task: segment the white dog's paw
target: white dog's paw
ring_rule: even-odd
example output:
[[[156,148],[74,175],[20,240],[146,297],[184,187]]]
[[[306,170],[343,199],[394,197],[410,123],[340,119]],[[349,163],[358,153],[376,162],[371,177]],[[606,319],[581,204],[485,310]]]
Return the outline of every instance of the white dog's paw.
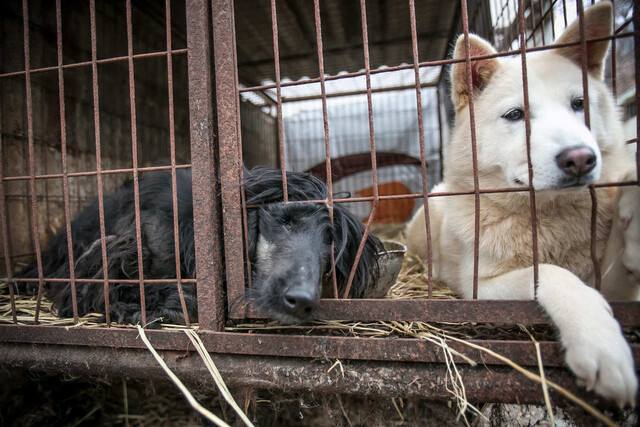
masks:
[[[624,249],[622,257],[622,263],[636,278],[640,278],[640,187],[636,186],[628,186],[620,189],[621,195],[618,205],[618,216],[623,229]]]
[[[580,324],[566,334],[562,334],[562,340],[566,349],[565,361],[577,377],[585,382],[588,390],[593,390],[603,397],[615,400],[621,408],[628,404],[634,406],[638,385],[631,350],[622,333],[618,323],[607,310],[608,304],[600,297],[606,307],[602,307],[588,319],[580,319]]]

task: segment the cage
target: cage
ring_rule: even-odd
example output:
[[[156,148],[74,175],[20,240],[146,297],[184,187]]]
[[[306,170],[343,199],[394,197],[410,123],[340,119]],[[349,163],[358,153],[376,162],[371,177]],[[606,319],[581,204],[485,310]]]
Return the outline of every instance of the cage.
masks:
[[[0,76],[1,125],[0,200],[3,270],[8,282],[31,281],[39,289],[28,309],[17,306],[15,293],[3,297],[0,336],[5,366],[39,366],[89,374],[161,376],[132,328],[112,323],[107,311],[106,322],[83,318],[43,320],[41,313],[47,306],[43,283],[71,283],[76,292],[90,282],[109,288],[108,270],[100,280],[71,277],[44,277],[40,266],[38,279],[18,279],[14,275],[32,259],[41,264],[40,253],[60,231],[70,239],[72,218],[95,199],[101,200],[129,179],[137,189],[139,176],[161,169],[172,173],[173,210],[177,212],[176,171],[192,170],[197,279],[180,277],[179,259],[174,280],[148,277],[141,268],[130,283],[139,284],[143,302],[145,284],[197,284],[199,334],[232,386],[415,396],[451,400],[446,379],[448,357],[434,343],[406,335],[383,338],[332,334],[330,324],[312,331],[281,326],[258,327],[265,314],[244,302],[248,267],[244,229],[248,207],[242,191],[242,166],[267,165],[285,171],[309,172],[327,181],[330,191],[325,205],[344,204],[366,224],[367,232],[383,224],[406,222],[416,209],[433,198],[522,190],[472,187],[461,195],[432,192],[441,178],[454,109],[450,101],[448,73],[451,49],[458,35],[473,32],[492,42],[503,56],[548,49],[554,38],[588,6],[580,0],[372,1],[229,0],[88,2],[3,1]],[[430,322],[457,324],[472,341],[525,366],[538,366],[533,343],[512,326],[522,323],[537,327],[546,376],[569,389],[576,390],[573,378],[564,367],[561,345],[549,338],[549,320],[535,301],[436,299],[430,258],[421,273],[429,283],[418,298],[349,299],[337,294],[322,300],[316,318],[360,322]],[[635,109],[637,22],[633,1],[615,1],[615,31],[605,76],[625,114],[629,142],[637,145]],[[468,399],[485,402],[542,402],[540,386],[519,376],[500,359],[451,341],[448,346],[481,363],[476,367],[462,363]],[[169,356],[189,350],[189,340],[175,327],[147,332],[154,346]],[[629,335],[636,364],[640,348],[634,340],[640,320],[637,302],[613,302],[613,313]],[[197,381],[205,368],[196,360],[175,357],[170,364],[182,375]],[[316,359],[349,360],[352,374],[336,381]],[[106,261],[104,211],[100,213],[102,255]],[[637,181],[605,185],[639,185]],[[136,240],[142,240],[138,223]]]

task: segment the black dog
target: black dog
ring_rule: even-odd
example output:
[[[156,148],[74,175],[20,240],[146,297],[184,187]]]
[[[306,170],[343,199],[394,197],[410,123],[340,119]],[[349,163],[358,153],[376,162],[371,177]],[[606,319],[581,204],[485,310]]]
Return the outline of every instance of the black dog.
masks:
[[[333,225],[326,204],[308,203],[273,204],[283,200],[281,172],[265,167],[244,171],[244,186],[247,204],[262,206],[248,209],[248,230],[249,254],[252,270],[252,287],[246,291],[253,304],[271,317],[284,323],[300,323],[310,320],[321,296],[323,283],[330,282],[331,243],[333,238],[337,282],[341,289],[345,288],[364,230],[363,224],[343,206],[335,204]],[[104,208],[109,279],[114,281],[109,286],[110,316],[117,323],[140,322],[141,316],[139,284],[118,283],[117,280],[138,279],[138,259],[135,223],[133,182],[128,182],[116,193],[104,197]],[[139,180],[143,270],[145,277],[151,279],[176,278],[175,266],[171,177],[168,171],[150,173]],[[98,206],[97,200],[72,222],[72,238],[76,277],[100,279],[103,275]],[[178,170],[177,176],[181,278],[196,278],[194,242],[192,184],[190,171]],[[147,322],[161,317],[166,323],[184,323],[183,316],[176,283],[151,283],[145,285]],[[384,250],[381,242],[370,234],[357,267],[350,294],[352,298],[362,297],[365,287],[378,275],[377,252]],[[289,172],[287,176],[289,202],[327,199],[327,189],[323,182],[309,174]],[[42,256],[44,277],[70,277],[66,234],[59,234]],[[104,313],[104,292],[102,283],[76,283],[79,316],[91,312]],[[61,317],[73,316],[71,287],[69,283],[48,282],[45,289]],[[182,288],[190,321],[198,321],[195,285],[185,282]],[[18,275],[24,278],[38,277],[35,261]]]

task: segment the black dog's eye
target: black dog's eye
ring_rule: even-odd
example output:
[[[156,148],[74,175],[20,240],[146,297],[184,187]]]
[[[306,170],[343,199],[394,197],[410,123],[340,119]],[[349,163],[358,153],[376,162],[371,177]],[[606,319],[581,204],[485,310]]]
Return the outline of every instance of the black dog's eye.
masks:
[[[571,102],[571,106],[574,111],[580,111],[584,109],[583,100],[582,96],[578,98],[573,98]]]
[[[502,117],[510,121],[516,121],[520,120],[524,118],[524,112],[522,109],[518,108],[514,108],[505,113]]]

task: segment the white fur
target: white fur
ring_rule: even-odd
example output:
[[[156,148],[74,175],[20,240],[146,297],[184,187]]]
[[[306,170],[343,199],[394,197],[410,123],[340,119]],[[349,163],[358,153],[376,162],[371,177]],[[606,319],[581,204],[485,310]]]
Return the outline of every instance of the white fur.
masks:
[[[625,145],[621,125],[609,89],[600,80],[607,44],[598,47],[589,61],[589,84],[590,129],[584,124],[584,113],[571,108],[571,98],[582,96],[582,74],[573,51],[546,51],[527,54],[529,101],[531,117],[531,155],[538,221],[539,277],[537,299],[558,330],[561,342],[566,350],[566,362],[575,375],[602,396],[613,399],[621,406],[635,403],[637,381],[631,352],[605,298],[592,287],[594,272],[590,251],[591,200],[586,185],[592,182],[617,182],[635,174],[631,155]],[[521,57],[481,60],[472,69],[482,83],[474,94],[476,141],[480,189],[520,186],[529,182],[524,121],[509,121],[502,117],[510,108],[524,108]],[[478,297],[485,299],[529,299],[534,298],[531,221],[528,192],[487,194],[480,195],[480,224]],[[603,272],[602,293],[611,299],[639,300],[640,254],[640,188],[625,187],[619,191],[612,188],[598,189],[597,249]],[[472,298],[475,207],[473,195],[429,198],[430,223],[436,274],[464,298]],[[456,120],[446,158],[444,180],[433,191],[467,191],[473,188],[471,137],[465,63],[460,63],[452,69],[453,102],[457,109]],[[589,175],[582,188],[560,189],[564,174],[554,160],[561,150],[578,145],[589,146],[596,154],[597,166]],[[422,207],[406,227],[407,245],[410,251],[427,257],[424,211]],[[603,1],[585,12],[586,30],[606,35],[611,29],[611,5]],[[470,39],[471,56],[478,56],[496,51],[478,36]],[[574,40],[579,27],[574,23],[561,38],[562,42]],[[464,57],[464,39],[459,39],[454,57]]]

